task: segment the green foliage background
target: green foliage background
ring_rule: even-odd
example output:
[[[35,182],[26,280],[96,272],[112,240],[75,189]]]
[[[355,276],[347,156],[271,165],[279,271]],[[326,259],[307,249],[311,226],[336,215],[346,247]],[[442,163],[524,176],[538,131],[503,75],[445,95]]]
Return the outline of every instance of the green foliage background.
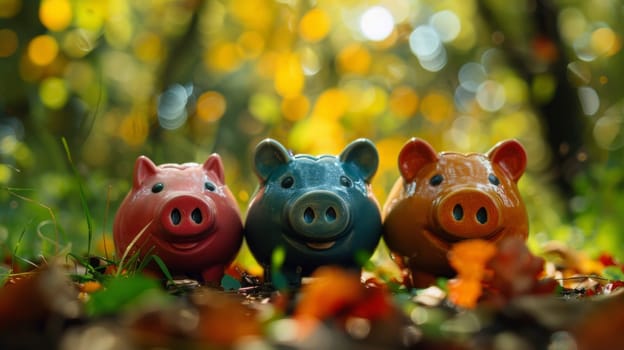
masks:
[[[337,153],[355,137],[368,137],[376,143],[382,160],[373,187],[381,204],[397,176],[396,157],[402,144],[411,136],[423,137],[439,150],[486,151],[499,140],[516,137],[526,146],[529,156],[528,172],[519,183],[531,216],[531,246],[536,249],[553,238],[594,255],[606,250],[624,260],[622,138],[623,98],[622,3],[616,0],[582,1],[415,0],[411,1],[315,1],[83,0],[0,0],[0,181],[0,244],[2,256],[35,260],[64,252],[85,253],[91,233],[94,253],[111,256],[110,233],[115,210],[129,188],[134,160],[143,153],[157,162],[202,162],[213,151],[224,157],[227,182],[244,211],[257,182],[250,167],[253,148],[264,137],[274,137],[295,151],[310,154]],[[67,158],[61,139],[65,137],[73,162]],[[248,253],[239,256],[243,264],[254,264]],[[82,209],[84,199],[90,214]]]

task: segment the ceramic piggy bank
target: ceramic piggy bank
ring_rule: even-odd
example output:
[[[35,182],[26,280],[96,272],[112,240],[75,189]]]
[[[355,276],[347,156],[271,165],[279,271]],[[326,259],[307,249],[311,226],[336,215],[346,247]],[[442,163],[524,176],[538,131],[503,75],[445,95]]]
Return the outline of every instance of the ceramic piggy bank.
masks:
[[[379,206],[371,190],[370,182],[378,167],[378,153],[373,143],[365,139],[358,139],[347,146],[339,156],[325,155],[316,157],[309,155],[292,155],[277,140],[265,139],[256,146],[254,162],[255,171],[260,181],[259,187],[249,205],[245,227],[245,238],[252,254],[264,268],[265,279],[277,284],[270,274],[278,268],[288,285],[294,287],[299,286],[302,277],[309,276],[317,267],[325,265],[336,265],[359,271],[360,265],[368,259],[378,245],[382,231]],[[272,266],[272,257],[277,248],[284,252],[284,259],[280,266]]]
[[[224,270],[234,258],[242,243],[242,221],[236,201],[224,182],[224,169],[219,155],[213,154],[202,164],[191,163],[179,164],[164,164],[157,166],[147,157],[141,155],[136,161],[134,171],[133,187],[121,204],[115,218],[113,230],[117,256],[122,257],[128,248],[128,258],[137,252],[141,259],[145,259],[147,254],[154,254],[161,258],[173,275],[182,275],[194,278],[207,283],[220,283]],[[157,271],[157,267],[147,267]]]
[[[454,243],[468,239],[483,239],[495,241],[507,236],[518,236],[525,240],[528,234],[528,217],[516,184],[526,168],[526,154],[522,145],[513,139],[496,144],[487,154],[474,153],[466,154],[447,152],[437,154],[427,142],[413,137],[404,145],[399,154],[398,163],[401,176],[397,181],[389,195],[383,210],[384,220],[384,239],[399,264],[409,269],[414,286],[425,286],[436,277],[449,277],[455,274],[447,259],[447,252]]]

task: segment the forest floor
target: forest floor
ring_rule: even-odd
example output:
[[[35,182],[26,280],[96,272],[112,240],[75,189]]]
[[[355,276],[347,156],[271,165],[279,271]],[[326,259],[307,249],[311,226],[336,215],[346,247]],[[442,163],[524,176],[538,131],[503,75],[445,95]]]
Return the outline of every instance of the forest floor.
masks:
[[[525,245],[516,243],[493,245],[481,240],[467,244],[457,244],[450,262],[459,267],[457,277],[441,280],[426,288],[410,288],[380,268],[367,268],[360,277],[337,267],[322,267],[297,290],[279,290],[235,266],[229,268],[220,286],[206,286],[189,279],[162,281],[141,273],[119,272],[108,262],[91,258],[86,266],[49,261],[34,270],[9,273],[0,290],[0,349],[60,348],[64,349],[376,349],[624,349],[624,265],[605,254],[593,260],[557,244],[551,245],[545,259],[529,252]]]

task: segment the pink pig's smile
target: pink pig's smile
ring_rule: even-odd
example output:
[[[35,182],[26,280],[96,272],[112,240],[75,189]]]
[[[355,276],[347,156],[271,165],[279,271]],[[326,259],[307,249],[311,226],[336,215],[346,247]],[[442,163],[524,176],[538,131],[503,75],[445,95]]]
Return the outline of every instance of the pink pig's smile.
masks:
[[[199,245],[199,241],[195,242],[176,243],[172,242],[170,243],[172,247],[178,250],[190,250],[194,248],[198,245]]]
[[[204,247],[210,245],[216,236],[214,231],[208,231],[198,234],[194,235],[190,237],[186,237],[183,239],[165,232],[164,236],[159,239],[164,243],[163,246],[168,244],[171,247],[176,251],[185,252],[193,250],[200,247]]]

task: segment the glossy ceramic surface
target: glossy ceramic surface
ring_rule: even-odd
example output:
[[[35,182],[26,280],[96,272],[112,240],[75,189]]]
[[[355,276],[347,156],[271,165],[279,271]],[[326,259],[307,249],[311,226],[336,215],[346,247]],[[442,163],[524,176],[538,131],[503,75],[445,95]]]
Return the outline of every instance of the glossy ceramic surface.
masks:
[[[395,184],[384,206],[384,239],[397,261],[409,270],[416,285],[426,284],[432,278],[440,276],[449,277],[455,273],[448,263],[447,254],[451,246],[458,241],[477,238],[495,241],[507,236],[518,236],[526,240],[528,233],[528,220],[526,210],[516,184],[526,168],[526,153],[522,145],[514,140],[503,141],[484,154],[479,153],[463,154],[452,152],[437,153],[425,140],[413,138],[404,145],[398,157],[398,164],[401,176]]]
[[[236,201],[225,184],[223,164],[218,154],[213,154],[202,164],[192,163],[155,165],[148,157],[140,156],[136,161],[134,170],[133,187],[121,204],[116,214],[113,233],[117,256],[122,257],[128,248],[127,257],[137,253],[145,260],[148,254],[157,255],[163,260],[173,275],[184,275],[212,283],[219,283],[225,270],[237,253],[242,243],[242,220]],[[147,268],[159,272],[158,266],[150,265]],[[132,244],[138,234],[137,240]]]
[[[289,285],[299,285],[302,277],[308,276],[318,267],[324,265],[338,265],[346,268],[357,269],[369,258],[380,240],[382,228],[379,206],[371,190],[370,183],[378,167],[378,153],[373,143],[365,139],[359,139],[346,146],[339,156],[330,155],[314,156],[302,154],[294,155],[287,151],[285,147],[275,140],[265,139],[257,145],[254,156],[254,167],[260,184],[249,205],[245,225],[245,237],[252,254],[265,269],[265,278],[272,279],[271,274],[276,268],[285,277]],[[274,254],[278,249],[284,252],[284,259],[280,266],[274,266]]]

